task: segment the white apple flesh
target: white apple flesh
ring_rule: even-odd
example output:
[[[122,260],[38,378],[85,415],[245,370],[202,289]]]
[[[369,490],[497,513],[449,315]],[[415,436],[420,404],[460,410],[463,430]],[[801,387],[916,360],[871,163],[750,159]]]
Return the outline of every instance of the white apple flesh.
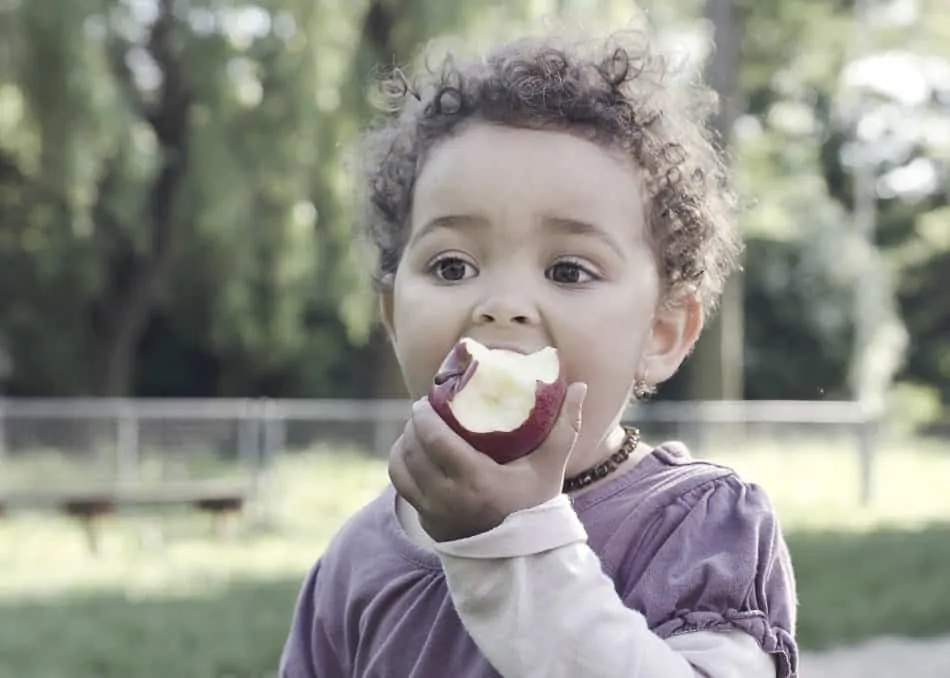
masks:
[[[443,362],[430,390],[429,399],[433,407],[448,425],[475,448],[503,465],[530,453],[540,445],[550,432],[559,414],[566,393],[567,385],[556,349],[550,346],[525,354],[503,349],[492,349],[470,338],[464,338],[454,346]]]

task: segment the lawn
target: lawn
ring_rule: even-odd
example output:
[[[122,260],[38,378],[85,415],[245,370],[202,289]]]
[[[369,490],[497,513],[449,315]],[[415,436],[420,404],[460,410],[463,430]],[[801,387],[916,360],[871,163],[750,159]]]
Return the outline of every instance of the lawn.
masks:
[[[306,571],[341,521],[387,482],[383,462],[336,449],[286,457],[270,477],[263,496],[231,538],[209,539],[207,522],[199,515],[127,516],[108,521],[99,556],[87,553],[81,531],[55,516],[8,516],[0,525],[0,678],[255,678],[272,677],[298,588]],[[944,448],[902,445],[884,448],[875,468],[875,505],[858,508],[855,457],[844,450],[818,451],[807,445],[791,454],[761,444],[754,453],[713,452],[711,458],[731,465],[769,490],[783,519],[796,566],[800,598],[799,635],[803,648],[818,648],[887,633],[925,635],[950,631],[950,455]]]

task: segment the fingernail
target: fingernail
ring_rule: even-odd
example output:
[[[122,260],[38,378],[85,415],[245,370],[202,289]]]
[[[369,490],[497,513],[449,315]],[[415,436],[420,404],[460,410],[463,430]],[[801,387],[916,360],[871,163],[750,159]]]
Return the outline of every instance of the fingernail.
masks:
[[[582,424],[583,410],[583,405],[587,392],[588,388],[586,383],[581,383],[578,388],[579,394],[577,399],[576,410],[573,417],[572,426],[575,432],[579,432]]]

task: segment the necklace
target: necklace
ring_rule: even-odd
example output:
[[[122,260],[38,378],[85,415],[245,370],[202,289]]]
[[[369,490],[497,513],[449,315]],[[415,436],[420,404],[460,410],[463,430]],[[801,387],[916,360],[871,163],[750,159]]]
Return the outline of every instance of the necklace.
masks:
[[[634,427],[624,426],[626,435],[620,448],[604,461],[576,475],[564,480],[562,492],[567,493],[572,492],[588,486],[612,473],[625,461],[629,458],[636,448],[640,441],[640,430]]]

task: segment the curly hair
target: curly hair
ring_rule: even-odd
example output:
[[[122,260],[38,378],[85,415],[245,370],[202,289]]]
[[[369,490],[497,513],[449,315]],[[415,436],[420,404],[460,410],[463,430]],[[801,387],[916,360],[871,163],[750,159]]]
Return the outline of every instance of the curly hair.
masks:
[[[700,83],[681,88],[673,85],[667,59],[653,54],[640,33],[613,34],[608,41],[593,44],[554,37],[525,38],[506,44],[477,59],[459,61],[450,54],[412,79],[396,68],[380,81],[385,113],[363,139],[366,228],[375,252],[373,279],[377,291],[390,288],[407,240],[414,185],[429,151],[466,121],[475,120],[521,128],[560,130],[580,136],[626,156],[641,171],[646,199],[646,224],[667,301],[686,289],[696,294],[706,314],[715,309],[727,277],[738,267],[742,244],[736,225],[734,192],[729,187],[727,170],[705,120],[715,107],[716,96]]]

